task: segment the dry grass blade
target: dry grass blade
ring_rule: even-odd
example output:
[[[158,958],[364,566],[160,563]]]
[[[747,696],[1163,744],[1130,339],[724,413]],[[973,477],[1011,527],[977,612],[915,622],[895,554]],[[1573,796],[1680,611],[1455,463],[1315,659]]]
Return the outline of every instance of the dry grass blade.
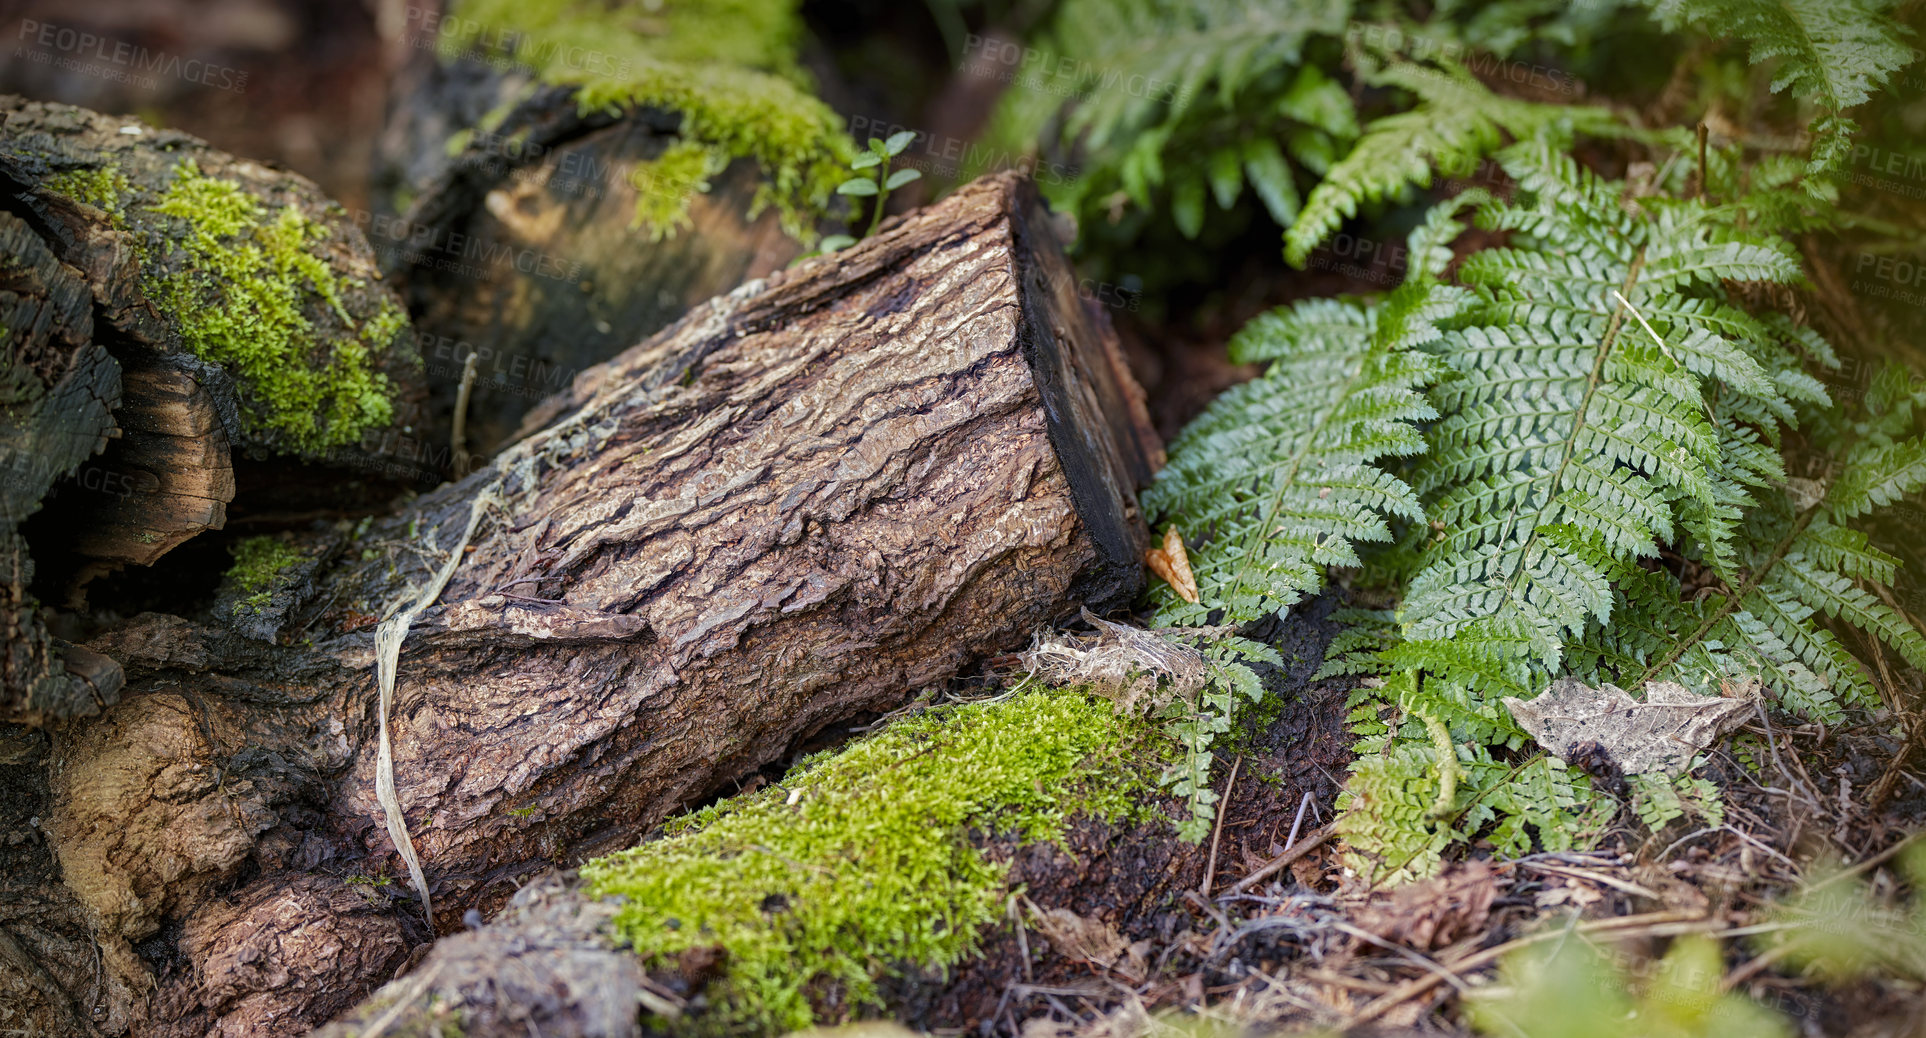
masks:
[[[378,692],[378,749],[376,767],[376,795],[383,809],[388,833],[409,869],[412,883],[423,904],[425,918],[433,925],[432,904],[423,869],[414,847],[395,789],[394,768],[389,723],[400,648],[416,616],[435,602],[458,566],[484,511],[498,500],[492,489],[475,497],[465,528],[438,571],[413,604],[384,620],[376,631],[375,644]]]

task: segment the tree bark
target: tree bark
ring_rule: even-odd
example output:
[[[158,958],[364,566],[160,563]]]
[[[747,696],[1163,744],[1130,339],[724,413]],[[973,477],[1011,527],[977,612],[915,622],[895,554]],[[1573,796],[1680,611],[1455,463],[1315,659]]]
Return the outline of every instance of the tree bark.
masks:
[[[1101,609],[1137,594],[1146,535],[1134,495],[1162,457],[1102,313],[1084,305],[1033,187],[1006,175],[973,184],[850,249],[745,285],[596,369],[540,410],[549,421],[481,470],[359,530],[344,522],[288,541],[290,562],[263,586],[228,585],[198,612],[140,615],[85,643],[127,671],[122,701],[102,716],[53,726],[46,746],[24,750],[16,799],[38,814],[65,889],[38,893],[37,912],[99,942],[98,981],[55,942],[27,949],[108,1034],[294,1034],[352,1005],[428,936],[379,798],[375,616],[395,618],[451,563],[447,584],[416,617],[401,649],[391,722],[396,802],[426,872],[435,932],[454,932],[469,909],[494,912],[526,877],[631,844],[674,811],[715,795],[835,724],[891,707],[1086,603]]]

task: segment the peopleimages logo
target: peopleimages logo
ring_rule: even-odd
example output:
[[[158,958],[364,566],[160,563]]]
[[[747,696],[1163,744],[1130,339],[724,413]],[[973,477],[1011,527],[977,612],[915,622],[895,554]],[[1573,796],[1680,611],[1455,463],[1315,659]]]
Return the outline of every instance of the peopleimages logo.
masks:
[[[1101,92],[1122,91],[1132,96],[1168,103],[1176,100],[1179,88],[1178,82],[1104,66],[1027,46],[999,37],[986,37],[966,33],[963,60],[958,70],[980,78],[987,78],[1057,94],[1086,96]]]
[[[448,41],[460,51],[452,55],[503,69],[517,69],[533,73],[545,70],[576,72],[599,77],[625,78],[633,72],[631,62],[601,51],[536,39],[525,33],[509,30],[427,8],[411,6],[406,11],[406,23],[415,30],[409,41],[418,49],[433,49]]]
[[[479,279],[487,273],[482,266],[508,266],[523,274],[560,281],[579,280],[583,265],[533,249],[523,248],[480,235],[462,233],[357,209],[352,214],[354,223],[362,230],[376,254],[385,260],[393,259],[396,250],[402,246],[417,253],[415,265]]]
[[[1438,60],[1461,66],[1478,78],[1489,81],[1500,80],[1515,85],[1525,85],[1575,96],[1584,94],[1584,84],[1560,69],[1540,64],[1504,59],[1485,51],[1470,47],[1460,41],[1410,33],[1396,26],[1372,25],[1352,25],[1348,35],[1353,44],[1361,41],[1375,49],[1401,54],[1414,60]]]
[[[24,18],[16,40],[42,49],[35,51],[24,45],[16,48],[15,58],[152,89],[158,85],[158,75],[238,93],[246,89],[249,73],[232,67],[160,51],[75,28]],[[95,60],[105,65],[87,64]]]
[[[1851,288],[1854,293],[1870,297],[1890,299],[1912,305],[1926,305],[1926,264],[1907,258],[1875,253],[1863,252],[1856,257]]]
[[[414,342],[430,376],[457,381],[463,376],[470,355],[476,358],[476,385],[496,394],[540,399],[567,388],[581,371],[579,367],[561,365],[531,353],[501,351],[490,345],[476,346],[468,342],[426,332],[417,332]]]
[[[464,150],[455,163],[457,167],[546,189],[559,196],[599,198],[606,194],[607,185],[618,180],[627,181],[635,168],[630,164],[619,165],[596,158],[593,153],[581,150],[562,151],[526,140],[522,134],[503,134],[478,130],[467,138]]]

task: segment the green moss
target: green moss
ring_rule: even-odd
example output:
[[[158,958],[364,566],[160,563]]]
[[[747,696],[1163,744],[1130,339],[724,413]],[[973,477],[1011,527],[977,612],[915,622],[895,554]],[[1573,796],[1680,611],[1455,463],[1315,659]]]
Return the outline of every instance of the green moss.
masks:
[[[233,607],[237,614],[245,611],[258,612],[268,606],[281,574],[288,568],[303,560],[304,556],[294,548],[271,536],[257,536],[240,541],[229,550],[236,561],[226,574],[226,582],[244,596]]]
[[[95,207],[109,214],[113,227],[122,228],[126,226],[124,205],[126,197],[132,192],[132,186],[123,172],[116,165],[69,170],[46,178],[40,185],[42,190],[53,192]]]
[[[295,451],[314,452],[354,442],[368,427],[386,424],[393,416],[388,379],[372,367],[373,356],[388,348],[407,322],[397,304],[385,297],[378,312],[357,328],[342,299],[352,285],[312,249],[330,231],[292,206],[273,212],[235,183],[202,175],[192,161],[183,161],[162,199],[149,211],[180,220],[176,244],[186,253],[182,271],[147,282],[148,294],[174,318],[184,346],[199,358],[228,367],[244,388],[243,422],[253,431],[282,437]],[[303,310],[315,298],[324,303],[353,334],[323,338]]]
[[[597,895],[625,895],[616,931],[653,965],[666,966],[683,950],[720,945],[726,952],[726,976],[709,990],[716,1007],[697,1025],[705,1029],[781,1032],[814,1023],[810,995],[839,991],[846,1006],[879,1005],[876,982],[883,973],[945,968],[975,949],[979,930],[1000,917],[1006,907],[1006,865],[988,860],[969,840],[970,830],[1016,832],[1033,841],[1058,838],[1073,814],[1115,819],[1137,812],[1148,750],[1157,738],[1145,723],[1119,716],[1107,702],[1081,693],[1038,690],[906,719],[837,752],[809,759],[776,786],[717,804],[671,823],[669,837],[585,865],[583,875]]]
[[[544,82],[579,86],[578,101],[584,112],[647,106],[682,112],[682,141],[701,149],[704,166],[717,171],[734,158],[755,159],[768,179],[755,198],[754,211],[774,204],[789,235],[813,242],[813,223],[822,216],[854,150],[834,111],[814,97],[794,55],[801,29],[795,0],[710,0],[700,3],[670,3],[654,14],[620,13],[595,0],[461,0],[453,13],[473,24],[492,28],[485,41],[497,41],[508,28],[517,35],[516,51],[501,57],[527,63]],[[636,219],[659,235],[673,233],[696,186],[685,189],[680,206],[669,208],[652,192],[668,173],[642,165],[631,180],[640,194]],[[442,39],[444,55],[471,50],[478,41],[453,32]],[[684,172],[693,161],[691,152],[675,156]]]
[[[686,140],[679,140],[668,147],[658,159],[637,165],[630,179],[638,194],[634,227],[647,231],[651,241],[658,241],[690,225],[689,208],[695,194],[708,191],[708,178],[725,169],[728,157],[713,147]]]

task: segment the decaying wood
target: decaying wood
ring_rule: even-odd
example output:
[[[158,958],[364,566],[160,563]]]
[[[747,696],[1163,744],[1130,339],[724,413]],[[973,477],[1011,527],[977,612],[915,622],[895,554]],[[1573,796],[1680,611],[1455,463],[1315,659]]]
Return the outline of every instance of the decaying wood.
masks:
[[[122,400],[113,415],[122,435],[101,460],[103,469],[127,477],[90,504],[73,545],[77,553],[104,563],[150,565],[179,544],[206,529],[219,529],[226,524],[226,504],[234,499],[235,484],[228,442],[212,400],[194,377],[176,367],[136,353],[122,363]]]
[[[751,161],[738,161],[692,199],[688,226],[658,242],[634,225],[637,192],[630,175],[678,140],[681,113],[643,107],[618,115],[580,109],[573,87],[541,86],[522,67],[496,67],[465,57],[443,61],[430,47],[414,47],[384,136],[382,174],[387,192],[410,200],[396,220],[374,223],[369,233],[387,270],[404,295],[417,328],[433,392],[430,422],[447,428],[466,356],[478,357],[478,375],[467,410],[471,440],[482,453],[501,447],[527,411],[587,369],[669,324],[706,299],[781,269],[802,252],[802,246],[782,232],[774,209],[747,217],[764,179]],[[431,2],[410,8],[411,18],[433,25]],[[451,154],[445,145],[460,134],[463,145]]]
[[[6,635],[0,665],[0,723],[31,723],[96,712],[112,700],[120,685],[118,669],[85,665],[46,629],[41,607],[29,590],[34,566],[19,525],[35,512],[55,485],[75,475],[84,463],[107,444],[122,389],[119,370],[105,350],[93,342],[93,301],[77,270],[60,263],[35,233],[19,218],[0,211],[0,334],[5,334],[0,389],[0,527],[0,624]]]
[[[192,356],[182,345],[178,316],[148,297],[154,283],[180,270],[179,234],[167,231],[153,211],[182,162],[236,185],[274,212],[291,207],[327,230],[309,251],[344,280],[339,306],[311,292],[302,309],[323,346],[355,335],[351,322],[365,321],[390,299],[370,250],[348,214],[299,176],[225,154],[186,134],[64,105],[0,96],[0,181],[12,226],[5,233],[20,249],[43,249],[81,287],[87,327],[68,321],[69,332],[87,336],[117,384],[115,439],[96,464],[95,483],[63,495],[57,516],[39,524],[62,541],[38,546],[43,558],[66,553],[105,566],[146,565],[203,530],[221,528],[235,491],[229,455],[238,452],[260,457],[296,451],[281,433],[241,421],[243,407],[258,406],[251,388],[225,369]],[[371,365],[393,385],[397,429],[420,420],[421,372],[409,336],[372,349]],[[72,188],[72,177],[110,172],[124,177],[126,186],[111,213]],[[369,450],[350,445],[327,460],[365,469],[378,460]]]
[[[471,908],[489,914],[538,871],[631,844],[673,811],[713,795],[836,723],[892,707],[981,657],[1019,647],[1037,624],[1134,597],[1148,540],[1134,497],[1161,452],[1101,314],[1084,306],[1033,187],[1011,176],[981,180],[854,247],[741,287],[584,376],[542,411],[552,420],[475,473],[359,530],[346,522],[290,540],[300,560],[264,589],[226,588],[203,612],[136,615],[84,643],[127,671],[121,701],[99,717],[51,727],[38,815],[65,885],[39,902],[98,941],[101,977],[71,991],[105,1033],[274,1035],[314,1026],[391,976],[406,947],[428,937],[377,799],[373,621],[416,597],[454,552],[453,579],[414,623],[401,652],[391,728],[396,796],[434,897],[434,929],[453,933]]]
[[[385,986],[316,1034],[314,1038],[357,1038],[374,1033],[432,1034],[437,1023],[471,1038],[539,1034],[547,1038],[623,1038],[636,1034],[638,1010],[651,1006],[668,1013],[682,1007],[649,989],[638,957],[614,947],[605,930],[615,911],[611,903],[584,897],[578,886],[552,872],[521,887],[505,910],[488,925],[442,939],[416,968]]]

